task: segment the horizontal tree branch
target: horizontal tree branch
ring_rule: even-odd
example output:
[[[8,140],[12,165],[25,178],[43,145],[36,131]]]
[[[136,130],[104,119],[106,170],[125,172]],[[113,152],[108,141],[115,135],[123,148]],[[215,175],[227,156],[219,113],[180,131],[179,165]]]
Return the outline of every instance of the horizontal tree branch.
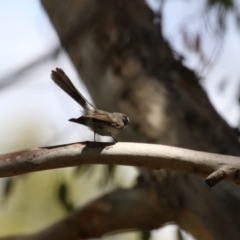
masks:
[[[221,180],[224,179],[240,183],[239,175],[240,169],[240,158],[236,157],[216,154],[196,151],[161,145],[133,143],[119,143],[112,145],[105,143],[88,142],[86,143],[76,143],[63,145],[59,146],[45,147],[0,155],[0,177],[7,177],[37,171],[89,164],[106,164],[121,165],[141,167],[152,169],[167,169],[174,170],[206,177],[206,182],[209,186],[213,186]]]

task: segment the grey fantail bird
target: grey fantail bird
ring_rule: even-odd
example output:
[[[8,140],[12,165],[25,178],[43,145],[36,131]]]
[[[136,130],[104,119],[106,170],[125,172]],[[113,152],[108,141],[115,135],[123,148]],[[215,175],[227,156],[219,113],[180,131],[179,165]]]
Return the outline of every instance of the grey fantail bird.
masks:
[[[113,137],[121,131],[127,126],[130,125],[130,121],[129,117],[122,113],[115,112],[111,113],[97,109],[85,99],[83,95],[77,90],[69,78],[62,69],[56,67],[56,70],[52,70],[51,77],[54,82],[71,97],[79,104],[83,107],[83,115],[76,119],[75,118],[69,119],[69,121],[81,124],[86,126],[90,128],[94,133],[94,142],[95,140],[95,135],[96,133],[103,136],[111,136],[115,141],[117,140]]]

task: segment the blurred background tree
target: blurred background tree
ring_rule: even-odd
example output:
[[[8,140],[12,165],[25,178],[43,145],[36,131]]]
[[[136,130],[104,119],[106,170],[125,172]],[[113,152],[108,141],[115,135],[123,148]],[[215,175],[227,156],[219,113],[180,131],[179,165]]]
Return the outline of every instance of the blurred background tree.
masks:
[[[33,52],[34,34],[21,24],[20,19],[1,25],[12,33],[7,38],[9,48],[3,48],[9,61],[2,60],[1,98],[2,126],[6,126],[1,131],[1,151],[5,152],[27,147],[56,144],[82,140],[92,140],[92,134],[85,132],[85,128],[68,123],[66,119],[79,115],[79,110],[72,108],[75,104],[52,84],[49,76],[51,68],[62,67],[75,81],[77,78],[76,69],[98,107],[110,111],[121,111],[130,116],[134,126],[120,135],[118,140],[164,144],[211,152],[233,155],[239,155],[238,131],[239,115],[239,69],[238,64],[240,8],[238,1],[156,1],[129,1],[123,0],[81,1],[49,1],[41,0],[42,5],[50,19],[60,39],[60,45],[54,32],[43,28],[47,22],[47,17],[37,23],[42,40],[38,52]],[[237,214],[240,210],[238,205],[239,188],[231,183],[223,182],[213,189],[209,189],[201,178],[164,170],[152,172],[142,169],[136,182],[136,170],[131,168],[94,166],[37,173],[2,180],[1,189],[1,199],[0,234],[3,236],[16,233],[30,233],[43,228],[63,217],[70,211],[85,204],[98,196],[111,191],[117,187],[132,187],[134,183],[146,193],[143,186],[147,186],[149,201],[152,205],[150,211],[161,212],[156,226],[146,222],[143,234],[137,234],[130,237],[147,239],[156,237],[155,233],[151,235],[148,231],[158,228],[170,222],[174,222],[198,239],[238,239],[239,234]],[[12,17],[19,12],[13,0],[8,2]],[[20,12],[34,12],[35,4],[23,5]],[[171,239],[183,239],[180,231],[176,231]],[[214,110],[202,86],[204,87],[218,112]],[[220,117],[219,112],[227,120],[231,127]],[[12,42],[15,34],[19,46]],[[24,57],[29,60],[29,64],[22,63]],[[24,45],[27,37],[32,44]],[[127,238],[119,235],[111,238]],[[1,12],[6,13],[4,6]],[[15,31],[17,25],[20,31]]]

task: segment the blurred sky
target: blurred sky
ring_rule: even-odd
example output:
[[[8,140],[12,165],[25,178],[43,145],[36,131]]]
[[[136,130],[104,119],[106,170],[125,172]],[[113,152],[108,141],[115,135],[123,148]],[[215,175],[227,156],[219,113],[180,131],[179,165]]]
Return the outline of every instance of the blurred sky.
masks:
[[[18,77],[16,82],[0,90],[0,127],[0,152],[6,152],[24,148],[88,140],[93,140],[93,134],[83,126],[68,122],[69,118],[80,116],[79,108],[75,102],[58,88],[50,79],[50,71],[57,67],[63,68],[88,99],[90,98],[83,84],[79,83],[77,74],[67,56],[63,52],[58,59],[50,59],[32,70]],[[218,48],[221,50],[214,62],[215,66],[210,69],[204,69],[195,54],[186,52],[181,37],[181,28],[188,27],[192,32],[201,27],[201,16],[198,10],[203,7],[204,1],[168,1],[164,9],[163,19],[164,23],[163,29],[166,37],[175,49],[187,57],[186,64],[199,72],[204,77],[203,84],[206,89],[213,104],[225,119],[232,125],[237,125],[239,118],[239,107],[235,100],[239,90],[239,82],[240,70],[239,65],[240,37],[232,20],[229,16],[227,34],[222,45],[210,34],[205,37],[203,48],[208,57],[214,56]],[[58,38],[38,0],[9,0],[0,2],[0,81],[22,67],[41,56],[50,52],[58,43]],[[228,83],[227,88],[220,92],[218,87],[220,79],[226,79]],[[159,1],[149,0],[150,5],[156,10],[159,6]]]
[[[72,117],[79,117],[79,106],[74,102],[54,84],[50,78],[50,72],[57,67],[63,68],[69,75],[78,87],[85,88],[79,83],[77,74],[68,58],[65,54],[61,54],[56,60],[50,59],[44,63],[20,76],[15,83],[1,89],[0,100],[0,113],[1,111],[0,125],[5,127],[0,127],[0,152],[12,151],[20,148],[33,147],[33,145],[44,145],[70,142],[72,141],[91,140],[94,134],[90,135],[90,131],[83,126],[70,123],[67,120]],[[2,23],[0,26],[0,81],[12,73],[36,59],[52,51],[53,48],[58,45],[58,38],[38,0],[28,0],[23,1],[11,0],[0,2],[0,18]],[[34,134],[25,134],[24,129],[29,128],[34,129],[39,130],[34,139]],[[16,143],[19,140],[19,136],[24,139],[19,147]],[[85,96],[89,99],[88,93],[84,90]]]

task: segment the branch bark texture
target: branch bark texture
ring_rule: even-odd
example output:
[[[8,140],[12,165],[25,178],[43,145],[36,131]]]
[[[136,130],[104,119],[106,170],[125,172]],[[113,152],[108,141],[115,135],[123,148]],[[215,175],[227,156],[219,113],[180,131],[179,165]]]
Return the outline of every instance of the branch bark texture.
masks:
[[[161,145],[129,143],[119,143],[112,145],[105,143],[99,143],[89,142],[87,143],[79,143],[48,147],[22,151],[0,155],[0,177],[8,177],[31,172],[65,167],[76,166],[86,164],[98,164],[121,165],[141,167],[158,170],[163,169],[174,170],[197,175],[207,177],[206,181],[211,187],[224,178],[240,184],[239,174],[240,168],[240,158],[236,157],[202,152]]]

